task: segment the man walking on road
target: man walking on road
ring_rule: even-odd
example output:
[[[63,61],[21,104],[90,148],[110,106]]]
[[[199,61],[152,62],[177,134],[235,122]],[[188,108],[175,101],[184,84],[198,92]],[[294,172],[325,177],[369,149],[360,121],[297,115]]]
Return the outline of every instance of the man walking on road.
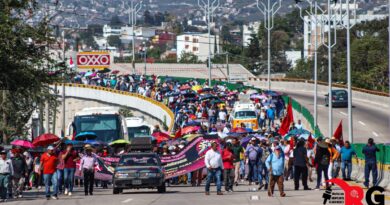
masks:
[[[340,151],[341,157],[341,159],[342,177],[344,181],[351,181],[352,163],[352,158],[355,154],[356,157],[356,154],[354,150],[350,145],[350,143],[349,141],[345,141],[344,147],[342,147]],[[346,169],[348,169],[347,173],[346,170]]]
[[[304,146],[306,142],[302,139],[300,139],[297,144],[296,148],[295,148],[293,153],[294,159],[294,180],[295,190],[299,190],[299,180],[302,179],[302,183],[304,188],[304,190],[311,190],[308,186],[307,182],[308,178],[308,165],[307,150]]]
[[[23,190],[25,177],[28,175],[28,169],[27,164],[21,152],[21,148],[16,148],[14,151],[14,155],[12,158],[12,166],[14,170],[14,173],[12,177],[12,182],[13,180],[12,187],[12,191],[14,195],[14,198],[22,198],[22,192]]]
[[[258,181],[257,176],[258,178],[258,167],[257,169],[258,162],[261,158],[262,154],[262,150],[256,143],[257,138],[253,137],[250,142],[246,149],[245,154],[247,158],[247,163],[249,167],[248,180],[250,185],[253,183],[251,182],[256,182]]]
[[[66,150],[61,155],[64,161],[64,180],[65,190],[64,194],[67,195],[71,196],[73,191],[73,187],[75,171],[76,167],[76,162],[79,158],[77,152],[73,149],[73,145],[72,144],[68,144]]]
[[[238,185],[238,181],[240,177],[240,170],[241,160],[240,158],[241,154],[244,154],[244,150],[242,146],[240,144],[237,138],[233,138],[232,144],[233,143],[232,149],[234,157],[233,164],[234,162],[234,177],[235,175],[234,182],[237,187]]]
[[[276,183],[277,183],[280,194],[281,197],[285,197],[286,195],[284,191],[284,183],[283,185],[284,179],[283,175],[284,171],[284,155],[282,150],[280,146],[276,146],[274,151],[267,159],[265,164],[270,173],[270,182],[268,192],[268,196],[272,197],[274,193],[274,188]]]
[[[96,157],[92,154],[92,151],[93,149],[91,145],[86,145],[85,148],[84,147],[86,153],[85,154],[81,159],[80,164],[80,168],[78,169],[83,172],[84,180],[84,187],[85,195],[93,195],[94,177],[95,168],[97,165],[97,161]]]
[[[229,141],[226,145],[225,149],[222,152],[222,156],[224,171],[224,179],[225,191],[229,192],[233,192],[233,188],[234,172],[234,168],[233,164],[234,156],[232,152],[232,145]]]
[[[376,152],[380,151],[379,150],[376,146],[373,139],[369,137],[367,145],[363,148],[363,153],[365,156],[365,171],[364,169],[365,176],[365,180],[364,185],[367,189],[369,186],[369,177],[371,171],[372,173],[373,183],[374,187],[377,183],[377,178],[378,174],[377,167]]]
[[[7,192],[9,184],[10,178],[13,174],[13,172],[12,161],[9,159],[7,159],[7,153],[5,150],[1,150],[0,153],[0,195],[1,199],[0,202],[4,202],[7,201]]]
[[[208,172],[207,177],[205,189],[205,194],[208,195],[210,194],[210,186],[211,180],[212,178],[216,178],[217,191],[217,195],[224,195],[221,191],[221,173],[223,168],[223,164],[221,155],[218,151],[217,148],[217,144],[218,143],[214,142],[211,144],[212,148],[206,152],[205,159],[205,164]]]
[[[43,168],[43,175],[45,187],[45,191],[47,200],[51,198],[57,200],[58,198],[57,193],[58,195],[57,177],[56,173],[56,169],[58,162],[58,158],[54,154],[54,147],[50,145],[47,149],[47,152],[42,154],[40,162],[41,162],[41,168]],[[51,184],[53,187],[53,195],[51,196],[50,186]]]

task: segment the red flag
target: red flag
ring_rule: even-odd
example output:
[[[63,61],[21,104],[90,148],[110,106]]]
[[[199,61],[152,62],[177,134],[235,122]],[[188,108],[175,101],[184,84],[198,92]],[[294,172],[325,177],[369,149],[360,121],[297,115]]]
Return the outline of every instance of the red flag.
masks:
[[[278,132],[281,136],[283,136],[289,132],[289,129],[292,122],[294,121],[292,108],[291,101],[290,99],[288,106],[287,107],[287,113],[283,120],[282,124]]]
[[[309,149],[313,149],[315,141],[312,137],[312,135],[310,134],[307,141],[308,141],[308,147]]]
[[[175,136],[175,138],[180,138],[182,135],[181,128],[180,128],[176,131]]]
[[[338,126],[333,135],[335,139],[337,139],[339,141],[339,145],[342,146],[344,146],[343,134],[342,121],[343,120],[341,120]]]

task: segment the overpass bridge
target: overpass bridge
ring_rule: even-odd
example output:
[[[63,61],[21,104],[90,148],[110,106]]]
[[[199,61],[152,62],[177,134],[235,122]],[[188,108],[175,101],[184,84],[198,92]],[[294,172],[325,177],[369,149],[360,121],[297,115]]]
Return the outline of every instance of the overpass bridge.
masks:
[[[78,84],[57,84],[57,95],[62,97],[62,86],[65,86],[65,96],[66,102],[65,124],[66,126],[73,121],[73,117],[75,113],[87,107],[115,106],[130,109],[135,116],[143,116],[146,122],[152,125],[158,124],[162,127],[166,126],[170,130],[172,129],[174,121],[174,115],[170,109],[162,103],[153,100],[149,98],[135,93],[131,93],[102,87]],[[55,134],[61,137],[62,114],[61,109],[56,113],[56,125]],[[55,88],[54,84],[51,88]],[[61,104],[57,107],[61,108]]]

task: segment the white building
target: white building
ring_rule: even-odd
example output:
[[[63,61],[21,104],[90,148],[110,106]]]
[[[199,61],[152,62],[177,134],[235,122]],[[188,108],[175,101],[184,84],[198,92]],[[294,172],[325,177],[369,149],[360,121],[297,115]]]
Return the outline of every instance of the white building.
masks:
[[[103,27],[103,37],[107,38],[108,37],[112,35],[118,35],[118,37],[121,33],[121,27],[112,27],[109,25],[105,24]]]
[[[250,44],[251,36],[252,34],[257,35],[259,28],[259,27],[261,23],[259,22],[252,22],[248,24],[250,25],[243,25],[243,46],[246,47]]]
[[[326,22],[322,23],[320,14],[317,17],[313,16],[304,16],[304,58],[310,58],[313,56],[315,49],[315,40],[317,37],[317,48],[320,47],[322,41],[321,36],[322,32],[326,43],[327,34],[328,30],[328,25]],[[385,19],[388,15],[371,14],[361,15],[356,15],[356,21],[353,17],[353,15],[357,10],[357,5],[350,4],[350,23],[351,25],[368,21],[378,20]],[[336,25],[337,25],[337,29],[343,29],[342,25],[346,26],[347,20],[345,15],[339,16],[341,15],[333,15],[331,25]],[[341,6],[344,12],[345,11],[346,5]],[[314,35],[317,28],[317,36]],[[341,8],[338,5],[337,8]],[[333,26],[330,28],[334,29]],[[317,19],[317,24],[316,22]]]
[[[287,61],[291,62],[291,66],[289,67],[294,68],[295,68],[295,67],[297,63],[297,61],[301,59],[301,51],[286,51],[285,53]]]
[[[206,33],[202,34],[198,33],[188,33],[181,35],[177,36],[177,57],[179,61],[182,54],[183,53],[191,53],[197,56],[199,61],[206,61],[208,57],[209,47],[208,38],[208,34]],[[214,54],[215,46],[215,39],[217,40],[216,44],[219,45],[219,36],[217,36],[211,35],[211,52],[212,56]],[[219,50],[218,46],[217,48],[217,52]]]

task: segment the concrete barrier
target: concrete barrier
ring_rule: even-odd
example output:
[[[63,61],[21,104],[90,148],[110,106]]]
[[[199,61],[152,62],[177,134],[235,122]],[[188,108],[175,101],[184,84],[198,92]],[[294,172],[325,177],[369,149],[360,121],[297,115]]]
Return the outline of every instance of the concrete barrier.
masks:
[[[108,103],[131,108],[147,113],[165,123],[168,127],[169,132],[173,128],[174,122],[174,115],[170,109],[162,103],[159,102],[147,97],[138,94],[106,88],[104,87],[76,84],[65,84],[65,93],[66,97],[73,97],[83,99],[94,100]],[[63,95],[62,94],[62,84],[58,84],[57,87],[59,96]]]

